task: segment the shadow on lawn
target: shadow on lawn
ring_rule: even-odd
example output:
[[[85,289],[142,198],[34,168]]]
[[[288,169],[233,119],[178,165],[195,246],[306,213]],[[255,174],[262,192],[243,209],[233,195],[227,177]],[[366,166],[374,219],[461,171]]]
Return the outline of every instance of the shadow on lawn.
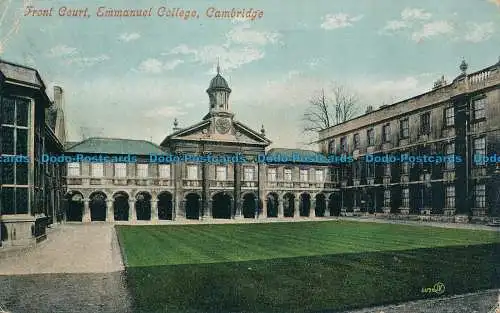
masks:
[[[327,312],[335,312],[364,307],[471,292],[486,289],[500,287],[500,243],[479,245],[367,253],[331,255],[237,262],[149,267],[127,267],[127,282],[134,301],[135,312]],[[437,283],[442,283],[445,288],[442,293],[431,289]]]

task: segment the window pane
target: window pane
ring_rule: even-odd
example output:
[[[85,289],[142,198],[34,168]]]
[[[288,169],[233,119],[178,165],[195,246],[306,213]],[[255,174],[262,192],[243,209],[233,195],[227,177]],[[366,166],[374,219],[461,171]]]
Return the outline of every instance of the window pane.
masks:
[[[80,168],[79,163],[68,163],[68,176],[80,176]]]
[[[16,177],[16,184],[19,185],[27,185],[28,183],[28,163],[21,162],[23,163],[16,163],[16,170],[17,168]]]
[[[6,154],[13,155],[14,153],[14,128],[10,127],[4,127],[6,126],[2,127],[1,135],[2,141],[2,154]]]
[[[189,165],[187,168],[188,179],[192,180],[196,180],[198,179],[197,166],[195,165]]]
[[[2,170],[3,168],[2,175],[2,183],[5,184],[14,184],[14,171],[15,163],[9,162],[7,163],[2,163]]]
[[[159,174],[160,178],[170,178],[170,165],[162,164],[160,164],[159,167]]]
[[[9,187],[2,187],[1,191],[2,195],[2,207],[1,205],[2,210],[2,214],[14,214],[15,212],[14,194],[15,188]]]
[[[16,154],[19,155],[27,155],[28,153],[27,149],[28,145],[28,130],[26,129],[16,129],[17,133],[16,146]]]
[[[16,213],[19,214],[24,214],[28,213],[28,188],[16,188]]]
[[[28,126],[28,121],[29,105],[29,101],[25,99],[19,99],[16,101],[17,107],[17,118],[16,118],[18,127],[19,126]]]
[[[94,177],[100,177],[104,176],[103,169],[103,164],[101,163],[92,163],[91,166],[91,176]]]
[[[2,109],[1,113],[2,119],[2,124],[9,124],[13,125],[14,124],[15,112],[15,103],[13,99],[7,98],[3,98],[2,101]]]
[[[137,164],[137,176],[140,177],[147,177],[148,175],[148,165],[146,164]]]
[[[126,177],[127,172],[126,169],[126,164],[124,163],[115,163],[114,165],[115,177]]]

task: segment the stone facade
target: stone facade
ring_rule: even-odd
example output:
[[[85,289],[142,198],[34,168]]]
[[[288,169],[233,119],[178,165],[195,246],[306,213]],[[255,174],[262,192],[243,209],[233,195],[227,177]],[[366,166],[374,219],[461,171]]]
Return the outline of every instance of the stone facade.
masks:
[[[462,73],[449,84],[442,79],[436,82],[433,90],[415,97],[381,108],[320,132],[320,145],[323,152],[352,155],[355,159],[352,165],[331,170],[332,180],[340,182],[342,211],[357,213],[379,213],[403,215],[413,214],[429,216],[450,216],[454,221],[486,220],[490,217],[498,217],[500,212],[500,192],[498,188],[499,162],[475,162],[474,155],[485,155],[494,158],[500,150],[500,62],[468,75],[465,60],[460,67]],[[433,163],[400,162],[401,154],[416,156],[456,156],[455,162]],[[371,156],[398,156],[397,162],[373,164]]]
[[[76,156],[80,154],[118,158],[130,153],[138,159],[134,162],[123,163],[101,162],[81,162],[68,164],[66,221],[92,221],[125,222],[171,220],[196,220],[218,218],[226,219],[328,216],[340,213],[340,207],[331,196],[335,190],[333,182],[327,180],[328,165],[320,162],[298,162],[299,157],[318,157],[318,152],[305,150],[277,149],[266,150],[271,141],[265,137],[264,127],[259,132],[234,119],[229,100],[231,90],[226,81],[218,72],[211,82],[207,92],[209,97],[208,112],[199,123],[186,128],[179,128],[176,120],[173,133],[165,138],[160,146],[144,141],[104,138],[91,138],[85,141],[73,144],[66,149],[65,154]],[[151,162],[151,155],[170,156],[185,156],[243,158],[246,161],[214,162],[191,160],[169,163]],[[276,162],[259,162],[259,157],[275,158]],[[291,159],[286,162],[276,159],[286,155]]]

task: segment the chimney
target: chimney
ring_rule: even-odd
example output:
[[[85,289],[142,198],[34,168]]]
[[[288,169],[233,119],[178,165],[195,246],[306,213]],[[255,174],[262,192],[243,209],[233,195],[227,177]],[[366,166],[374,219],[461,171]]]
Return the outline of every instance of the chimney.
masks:
[[[64,144],[66,141],[66,134],[64,106],[64,93],[62,87],[58,86],[54,86],[54,103],[56,114],[56,120],[54,130],[56,137]]]
[[[54,103],[57,109],[63,109],[63,103],[64,99],[63,95],[63,91],[62,87],[58,86],[54,86]]]

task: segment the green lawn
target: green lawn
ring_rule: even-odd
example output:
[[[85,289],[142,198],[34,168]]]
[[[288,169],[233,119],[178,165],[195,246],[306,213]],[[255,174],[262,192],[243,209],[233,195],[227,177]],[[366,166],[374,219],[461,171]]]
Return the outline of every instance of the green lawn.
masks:
[[[117,226],[118,235],[127,267],[128,284],[134,298],[136,312],[326,312],[438,296],[422,293],[422,289],[441,281],[446,286],[445,295],[460,293],[489,288],[499,287],[500,234],[495,232],[409,226],[389,224],[326,221],[317,222],[255,224],[163,226]]]

